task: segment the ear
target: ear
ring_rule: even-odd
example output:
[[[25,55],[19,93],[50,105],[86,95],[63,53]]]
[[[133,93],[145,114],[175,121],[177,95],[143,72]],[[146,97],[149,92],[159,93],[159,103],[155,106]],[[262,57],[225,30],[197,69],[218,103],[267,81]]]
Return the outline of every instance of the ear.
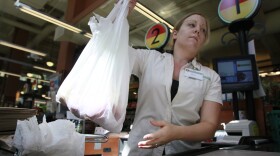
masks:
[[[177,30],[173,30],[172,37],[173,39],[177,39],[177,32],[178,34]]]

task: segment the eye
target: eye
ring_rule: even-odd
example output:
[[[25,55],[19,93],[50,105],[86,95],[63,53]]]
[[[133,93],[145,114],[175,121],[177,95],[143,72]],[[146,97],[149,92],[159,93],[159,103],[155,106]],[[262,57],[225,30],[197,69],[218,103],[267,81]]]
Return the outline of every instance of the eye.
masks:
[[[208,31],[204,28],[202,28],[201,30],[205,35],[207,32]]]
[[[195,27],[195,23],[188,23],[188,26],[192,28]]]

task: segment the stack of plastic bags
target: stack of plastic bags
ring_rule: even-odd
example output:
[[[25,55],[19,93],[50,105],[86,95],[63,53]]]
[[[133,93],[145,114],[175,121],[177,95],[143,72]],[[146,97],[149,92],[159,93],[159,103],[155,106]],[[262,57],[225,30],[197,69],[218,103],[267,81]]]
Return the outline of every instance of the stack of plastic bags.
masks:
[[[75,124],[68,120],[58,120],[51,122],[47,123],[45,117],[42,124],[38,125],[37,119],[35,116],[22,121],[18,120],[17,125],[16,131],[13,140],[13,146],[18,150],[17,154],[20,156],[26,155],[31,156],[83,156],[85,148],[85,136],[75,131]]]

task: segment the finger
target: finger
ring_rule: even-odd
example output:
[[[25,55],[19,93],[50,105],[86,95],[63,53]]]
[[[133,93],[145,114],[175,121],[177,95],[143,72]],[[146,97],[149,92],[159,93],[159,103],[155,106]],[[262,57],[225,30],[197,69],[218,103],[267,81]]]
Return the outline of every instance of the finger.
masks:
[[[150,149],[158,147],[155,145],[145,145],[147,146],[143,145],[138,145],[139,148],[146,149]]]
[[[155,134],[153,133],[148,134],[144,135],[143,139],[146,140],[155,140],[156,138]]]
[[[154,143],[151,142],[153,141],[141,141],[138,143],[138,147],[143,148],[152,148],[154,144]]]
[[[152,145],[157,143],[161,140],[157,139],[146,139],[144,140],[139,142],[138,144],[145,145]]]
[[[158,127],[162,127],[166,125],[167,124],[163,121],[155,120],[150,120],[150,123],[154,126]]]
[[[141,141],[138,143],[138,147],[140,148],[144,148],[148,149],[151,148],[155,148],[159,146],[159,144],[153,141]]]
[[[161,135],[160,131],[156,131],[156,132],[144,135],[143,139],[145,140],[149,140],[158,139],[160,136]],[[161,121],[151,120],[150,123],[154,126],[159,127],[161,128],[165,126],[167,124],[163,121]]]

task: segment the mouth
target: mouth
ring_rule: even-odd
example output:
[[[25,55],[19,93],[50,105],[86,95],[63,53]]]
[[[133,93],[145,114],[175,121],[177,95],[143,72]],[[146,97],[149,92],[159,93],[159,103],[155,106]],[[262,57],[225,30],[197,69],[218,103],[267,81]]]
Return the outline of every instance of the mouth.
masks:
[[[198,37],[194,36],[189,37],[193,39],[197,41],[198,41]]]

